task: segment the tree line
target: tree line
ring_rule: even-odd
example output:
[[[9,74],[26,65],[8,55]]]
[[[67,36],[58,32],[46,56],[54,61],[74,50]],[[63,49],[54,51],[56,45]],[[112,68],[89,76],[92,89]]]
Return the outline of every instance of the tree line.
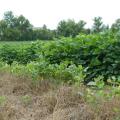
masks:
[[[73,19],[63,20],[58,23],[57,28],[53,30],[49,29],[48,29],[46,25],[42,25],[44,26],[40,28],[34,28],[34,27],[27,18],[26,19],[23,15],[17,16],[15,16],[12,11],[8,11],[4,13],[4,16],[2,20],[0,20],[0,41],[17,41],[38,40],[36,39],[45,40],[52,40],[55,38],[59,38],[63,36],[66,37],[74,37],[79,34],[81,33],[86,34],[91,34],[98,33],[106,31],[110,31],[114,33],[117,33],[119,37],[120,29],[120,19],[117,19],[111,26],[107,25],[104,24],[101,17],[95,17],[93,20],[93,24],[91,28],[85,28],[86,23],[87,24],[84,20],[80,20],[79,22],[75,22]]]

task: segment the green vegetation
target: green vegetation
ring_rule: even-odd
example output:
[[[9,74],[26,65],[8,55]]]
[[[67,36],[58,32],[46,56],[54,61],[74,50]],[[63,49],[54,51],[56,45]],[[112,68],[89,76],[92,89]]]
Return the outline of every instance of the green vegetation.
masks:
[[[120,118],[117,114],[120,112],[119,107],[115,105],[120,104],[113,101],[114,99],[119,101],[120,97],[120,34],[120,21],[119,19],[110,27],[104,24],[101,17],[95,17],[93,25],[91,29],[84,28],[86,22],[80,20],[77,24],[74,20],[60,21],[56,30],[49,30],[45,24],[42,28],[37,29],[33,29],[33,27],[30,23],[24,16],[15,17],[12,12],[8,12],[4,14],[4,19],[0,21],[0,72],[9,72],[18,76],[26,77],[32,79],[32,85],[36,85],[36,83],[46,80],[55,84],[56,85],[66,84],[70,86],[74,86],[77,88],[81,88],[85,87],[84,92],[79,93],[88,104],[92,106],[95,105],[97,107],[102,103],[106,102],[114,104],[114,108],[109,107],[111,112],[116,114],[110,116],[114,116],[116,120]],[[32,101],[31,97],[28,95],[23,95],[21,98],[22,102],[26,104]],[[0,105],[5,101],[5,98],[1,96],[0,99]],[[97,110],[97,114],[101,111]],[[39,39],[43,40],[45,41],[40,41]],[[15,39],[15,42],[11,41]],[[32,41],[36,39],[38,41]]]
[[[93,24],[91,28],[85,28],[86,23],[87,24],[84,20],[80,20],[77,22],[76,22],[72,19],[65,20],[61,20],[58,24],[56,29],[53,30],[49,29],[44,23],[43,27],[39,27],[35,28],[30,22],[29,20],[22,15],[18,16],[15,16],[12,11],[8,11],[4,13],[4,16],[2,20],[0,20],[0,41],[29,41],[42,40],[46,41],[47,40],[53,40],[57,38],[66,37],[70,37],[74,38],[81,33],[82,34],[91,34],[104,32],[109,31],[116,35],[119,39],[120,38],[119,34],[120,26],[120,19],[118,19],[110,26],[104,24],[101,17],[95,17],[93,20]]]
[[[6,97],[4,96],[0,96],[0,106],[4,105],[6,101]]]
[[[27,95],[21,97],[21,101],[25,104],[27,104],[31,102],[31,97]]]
[[[24,45],[30,45],[32,41],[0,41],[0,47],[2,47],[4,45],[19,46],[24,46],[22,45],[26,46]]]
[[[25,74],[29,76],[29,73],[34,78],[40,77],[49,78],[60,81],[75,84],[73,83],[78,83],[78,84],[82,82],[86,84],[92,81],[96,78],[103,75],[103,79],[105,83],[109,84],[109,79],[113,82],[120,82],[120,74],[119,67],[120,59],[119,57],[120,43],[118,38],[110,32],[106,32],[97,34],[84,35],[86,34],[81,34],[74,38],[64,38],[56,40],[49,42],[42,42],[40,41],[29,43],[29,45],[15,46],[7,45],[3,45],[0,49],[0,55],[1,61],[6,63],[9,65],[11,65],[12,71],[16,72],[19,71],[19,72],[23,70]]]

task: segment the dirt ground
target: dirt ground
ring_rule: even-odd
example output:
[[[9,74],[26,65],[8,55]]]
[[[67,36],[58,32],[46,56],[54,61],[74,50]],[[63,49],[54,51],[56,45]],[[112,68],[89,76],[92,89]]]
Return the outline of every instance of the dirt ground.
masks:
[[[33,84],[31,80],[21,77],[16,77],[7,73],[0,73],[0,120],[111,120],[104,117],[101,119],[97,117],[96,116],[93,110],[87,105],[82,97],[79,93],[79,91],[76,91],[74,88],[66,86],[61,86],[57,88],[55,87],[46,80],[38,82],[37,84]]]

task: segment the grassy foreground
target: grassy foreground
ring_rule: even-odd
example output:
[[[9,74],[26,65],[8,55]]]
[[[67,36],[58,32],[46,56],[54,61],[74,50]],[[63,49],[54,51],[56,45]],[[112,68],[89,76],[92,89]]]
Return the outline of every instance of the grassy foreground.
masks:
[[[33,84],[32,80],[29,79],[21,76],[17,77],[9,73],[2,73],[1,71],[0,76],[0,107],[0,120],[53,120],[119,120],[120,118],[120,97],[115,97],[111,99],[106,101],[103,97],[98,96],[96,100],[92,100],[89,93],[91,91],[84,86],[79,87],[79,88],[74,86],[62,85],[57,86],[49,81],[46,80],[42,81],[38,81],[37,84]],[[89,99],[87,98],[90,97]]]

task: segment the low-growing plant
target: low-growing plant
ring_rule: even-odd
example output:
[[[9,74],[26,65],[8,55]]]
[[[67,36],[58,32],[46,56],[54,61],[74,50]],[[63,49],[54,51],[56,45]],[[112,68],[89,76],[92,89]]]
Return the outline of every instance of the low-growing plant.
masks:
[[[45,62],[44,60],[40,62],[32,62],[26,65],[27,66],[21,65],[17,63],[12,64],[11,68],[11,72],[17,75],[21,75],[32,76],[30,77],[34,80],[33,81],[37,80],[41,77],[50,79],[54,80],[56,82],[62,83],[61,82],[65,83],[74,84],[78,85],[84,81],[84,78],[85,76],[83,72],[83,67],[81,65],[77,66],[74,64],[70,62],[66,61],[62,62],[60,65],[56,64],[50,64],[47,62]]]
[[[24,96],[22,96],[21,99],[24,104],[29,104],[31,101],[32,100],[30,96],[26,95]]]
[[[4,105],[6,101],[6,97],[4,96],[0,96],[0,106],[3,106]]]

